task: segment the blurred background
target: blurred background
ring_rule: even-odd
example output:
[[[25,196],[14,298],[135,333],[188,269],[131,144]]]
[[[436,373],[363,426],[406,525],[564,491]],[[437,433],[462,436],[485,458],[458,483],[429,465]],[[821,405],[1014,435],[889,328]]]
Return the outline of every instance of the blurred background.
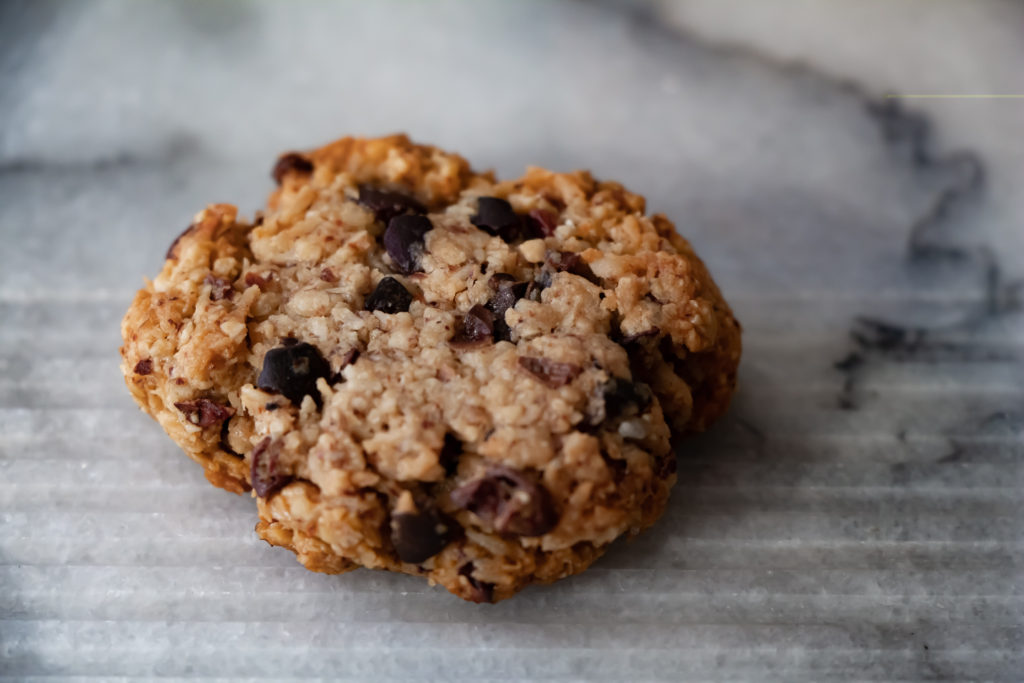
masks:
[[[1007,0],[587,0],[319,2],[8,0],[0,5],[0,604],[0,678],[251,678],[576,680],[904,678],[1018,680],[1024,667],[1024,363],[1024,192],[1024,3]],[[168,244],[208,202],[232,202],[250,216],[271,189],[270,170],[279,152],[317,146],[346,134],[374,136],[398,131],[463,154],[476,166],[513,178],[529,163],[561,170],[587,168],[643,194],[693,242],[745,326],[745,352],[734,409],[715,429],[680,446],[680,482],[666,518],[640,539],[620,544],[584,575],[492,607],[464,604],[411,578],[364,571],[338,577],[316,576],[253,537],[254,502],[213,489],[127,396],[118,370],[119,320],[143,278],[157,273]]]

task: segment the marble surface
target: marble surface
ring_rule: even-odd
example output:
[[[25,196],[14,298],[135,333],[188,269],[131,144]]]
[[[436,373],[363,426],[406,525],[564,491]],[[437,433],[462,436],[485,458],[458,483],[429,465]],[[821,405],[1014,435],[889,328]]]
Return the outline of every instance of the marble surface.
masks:
[[[1024,5],[1000,0],[866,3],[777,1],[774,12],[737,2],[204,2],[88,2],[9,2],[0,6],[0,534],[0,679],[309,679],[389,680],[1018,679],[1024,667],[1024,316],[1022,308],[1024,205],[1014,186],[1024,172],[1024,101],[887,100],[884,93],[979,88],[1021,93]],[[680,482],[665,518],[647,535],[616,546],[586,574],[491,607],[464,604],[411,578],[364,571],[333,578],[307,573],[289,555],[255,540],[253,501],[214,490],[128,397],[117,370],[120,317],[143,276],[155,274],[167,245],[205,202],[230,200],[251,214],[270,188],[269,169],[281,150],[316,145],[345,133],[375,135],[399,130],[457,151],[505,176],[533,163],[566,170],[584,166],[642,192],[696,244],[744,324],[746,347],[734,409],[717,427],[680,447]]]

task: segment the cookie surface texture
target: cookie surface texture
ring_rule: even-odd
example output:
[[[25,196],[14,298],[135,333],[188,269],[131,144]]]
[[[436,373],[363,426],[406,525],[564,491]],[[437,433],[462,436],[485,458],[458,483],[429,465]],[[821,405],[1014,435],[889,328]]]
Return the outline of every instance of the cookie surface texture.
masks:
[[[131,394],[220,488],[256,497],[261,538],[293,551],[308,569],[336,574],[363,566],[420,575],[469,601],[496,602],[532,583],[547,583],[584,570],[618,537],[639,532],[660,517],[676,478],[673,446],[688,433],[703,430],[726,409],[734,387],[740,352],[740,328],[700,259],[663,215],[646,216],[644,198],[583,172],[557,173],[530,167],[519,180],[498,182],[491,173],[477,173],[460,157],[398,135],[379,139],[343,139],[311,152],[284,154],[273,169],[278,186],[255,221],[242,220],[231,204],[210,205],[170,247],[161,273],[137,295],[122,323],[122,368]]]

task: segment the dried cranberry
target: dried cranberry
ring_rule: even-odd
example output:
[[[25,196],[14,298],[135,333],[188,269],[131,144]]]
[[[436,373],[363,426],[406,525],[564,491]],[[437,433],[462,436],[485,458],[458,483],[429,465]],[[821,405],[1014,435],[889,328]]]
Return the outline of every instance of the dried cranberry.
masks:
[[[559,522],[552,497],[542,485],[520,472],[507,467],[494,465],[483,476],[456,489],[450,494],[452,503],[473,513],[500,533],[524,536],[540,536],[551,530]]]
[[[426,207],[414,198],[401,192],[378,189],[364,184],[358,187],[359,195],[357,202],[375,214],[376,219],[386,225],[395,217],[402,214],[426,214]]]
[[[451,344],[455,346],[469,347],[476,346],[492,341],[494,329],[494,316],[492,312],[482,305],[474,305],[462,319],[460,328],[451,340]]]
[[[190,401],[173,403],[175,407],[185,415],[187,420],[193,424],[203,428],[222,422],[236,413],[233,408],[227,405],[218,403],[208,399],[201,398]]]
[[[383,235],[383,244],[388,254],[399,271],[406,274],[422,270],[420,263],[420,257],[423,253],[425,235],[434,227],[429,219],[424,216],[414,215],[400,215],[390,220],[388,226]]]
[[[524,233],[524,225],[523,218],[514,211],[510,203],[503,199],[495,197],[480,197],[478,201],[477,212],[471,219],[472,224],[490,234],[498,236],[507,242],[512,242],[522,238]]]
[[[372,293],[368,295],[364,303],[365,311],[378,311],[389,314],[393,314],[407,311],[413,300],[413,296],[408,291],[397,279],[389,276],[382,279]]]
[[[255,272],[247,272],[244,278],[244,281],[247,286],[256,286],[263,290],[269,282],[272,274],[265,276]]]
[[[234,294],[231,283],[227,280],[208,273],[202,282],[211,286],[211,291],[210,298],[214,301],[219,301],[230,297]]]
[[[133,371],[134,373],[140,375],[148,375],[152,373],[153,369],[153,363],[151,359],[142,359],[135,364]]]
[[[270,437],[266,437],[254,447],[251,456],[251,483],[253,489],[259,497],[265,498],[277,491],[293,480],[293,477],[282,471],[280,460],[281,442],[273,441]]]
[[[425,510],[417,513],[399,513],[391,516],[390,537],[396,552],[402,562],[418,564],[441,552],[454,536],[455,524],[434,510]]]
[[[532,209],[528,215],[536,229],[542,236],[547,237],[554,235],[558,225],[558,218],[551,212],[541,209]]]
[[[520,366],[540,380],[550,388],[557,388],[567,385],[582,372],[582,368],[573,364],[559,362],[539,357],[520,357],[518,361]]]
[[[272,177],[277,184],[281,185],[285,176],[293,172],[304,174],[312,173],[314,167],[312,161],[300,154],[292,152],[279,157],[271,173]]]
[[[194,223],[189,226],[173,240],[166,253],[165,258],[169,260],[178,258],[177,247],[180,241],[185,237],[196,231],[198,227],[198,224]]]
[[[320,407],[322,400],[316,386],[317,379],[330,377],[330,366],[315,346],[307,343],[298,343],[294,340],[285,340],[285,345],[269,350],[264,358],[262,370],[257,381],[257,386],[264,391],[282,394],[297,406],[306,395],[311,395]]]

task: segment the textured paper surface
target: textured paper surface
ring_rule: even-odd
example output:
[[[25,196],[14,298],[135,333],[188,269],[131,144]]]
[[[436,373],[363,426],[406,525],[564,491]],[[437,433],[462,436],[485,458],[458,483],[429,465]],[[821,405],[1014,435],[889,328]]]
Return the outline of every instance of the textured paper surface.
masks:
[[[785,67],[676,33],[629,6],[577,3],[15,3],[4,9],[0,149],[0,672],[4,680],[164,678],[523,680],[1017,678],[1023,670],[1024,323],[1020,310],[1021,253],[999,247],[1020,222],[992,224],[986,158],[971,151],[946,152],[920,119],[809,69]],[[287,552],[256,541],[254,501],[215,489],[128,397],[117,369],[120,319],[142,277],[156,274],[168,243],[208,201],[233,201],[248,215],[263,202],[275,154],[349,133],[382,134],[398,130],[457,151],[507,177],[530,163],[566,170],[583,166],[643,193],[696,244],[745,327],[745,352],[734,408],[712,432],[681,445],[678,487],[664,519],[647,535],[615,547],[585,574],[493,606],[466,604],[411,577],[364,571],[333,577],[307,573]]]

